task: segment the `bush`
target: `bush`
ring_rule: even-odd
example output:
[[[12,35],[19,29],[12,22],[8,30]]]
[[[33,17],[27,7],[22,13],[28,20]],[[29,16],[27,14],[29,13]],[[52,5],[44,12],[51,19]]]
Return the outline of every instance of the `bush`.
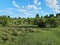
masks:
[[[57,27],[56,20],[54,18],[50,18],[49,21],[50,27]]]
[[[40,20],[38,23],[38,27],[42,27],[40,28],[46,27],[46,23],[44,21]]]
[[[3,16],[2,19],[2,26],[6,26],[9,25],[9,20],[7,16]]]

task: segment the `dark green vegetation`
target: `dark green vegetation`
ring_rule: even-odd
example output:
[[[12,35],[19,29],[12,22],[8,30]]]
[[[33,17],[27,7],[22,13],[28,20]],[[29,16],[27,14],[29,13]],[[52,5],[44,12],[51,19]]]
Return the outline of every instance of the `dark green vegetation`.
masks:
[[[60,45],[60,14],[56,14],[56,16],[53,15],[55,14],[50,14],[49,16],[47,15],[43,17],[41,17],[43,16],[39,17],[39,13],[38,15],[37,13],[35,18],[28,18],[30,17],[26,18],[20,18],[22,17],[17,18],[10,18],[10,16],[0,16],[0,45]]]

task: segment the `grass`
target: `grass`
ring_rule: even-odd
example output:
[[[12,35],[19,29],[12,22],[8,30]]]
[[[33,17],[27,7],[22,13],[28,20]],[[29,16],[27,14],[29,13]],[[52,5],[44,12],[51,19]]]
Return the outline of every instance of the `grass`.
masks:
[[[0,45],[60,45],[60,27],[54,28],[5,28],[7,27],[3,28],[5,27],[0,27]],[[30,30],[31,30],[31,31],[30,32]]]

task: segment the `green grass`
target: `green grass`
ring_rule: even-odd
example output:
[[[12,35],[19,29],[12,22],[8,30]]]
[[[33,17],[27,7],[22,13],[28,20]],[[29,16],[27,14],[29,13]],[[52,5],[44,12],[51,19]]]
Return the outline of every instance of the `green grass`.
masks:
[[[5,28],[7,27],[3,28],[5,27],[0,27],[0,45],[60,45],[60,27],[54,28]],[[6,39],[7,38],[9,40],[5,40],[1,38],[5,38]],[[34,31],[32,32],[28,30],[30,30]]]

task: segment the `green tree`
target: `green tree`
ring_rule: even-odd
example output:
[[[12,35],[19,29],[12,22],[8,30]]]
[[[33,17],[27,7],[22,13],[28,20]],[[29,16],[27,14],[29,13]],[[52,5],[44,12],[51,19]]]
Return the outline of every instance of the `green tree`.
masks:
[[[9,18],[7,16],[3,16],[2,19],[2,26],[6,26],[9,25]]]
[[[58,13],[57,12],[56,17],[60,17],[60,13]]]
[[[38,15],[37,13],[35,18],[39,18],[39,13]]]
[[[44,17],[44,18],[48,18],[50,16],[47,15],[45,16]]]
[[[2,27],[3,20],[1,19],[3,19],[1,15],[0,18],[0,24]]]
[[[28,16],[27,21],[29,25],[31,22],[30,18]]]
[[[50,18],[49,21],[50,27],[57,27],[56,20],[54,18]]]
[[[18,19],[21,19],[21,17],[18,17]]]
[[[37,25],[40,19],[39,14],[36,14],[36,17],[34,19],[33,24]]]
[[[10,16],[7,17],[10,19]]]
[[[18,19],[17,23],[20,24],[21,24],[22,20],[21,22],[21,19]]]
[[[49,17],[49,18],[54,17],[54,14],[50,14]]]
[[[40,28],[46,27],[46,24],[44,20],[43,22],[42,18],[38,23],[38,27],[42,27]]]

